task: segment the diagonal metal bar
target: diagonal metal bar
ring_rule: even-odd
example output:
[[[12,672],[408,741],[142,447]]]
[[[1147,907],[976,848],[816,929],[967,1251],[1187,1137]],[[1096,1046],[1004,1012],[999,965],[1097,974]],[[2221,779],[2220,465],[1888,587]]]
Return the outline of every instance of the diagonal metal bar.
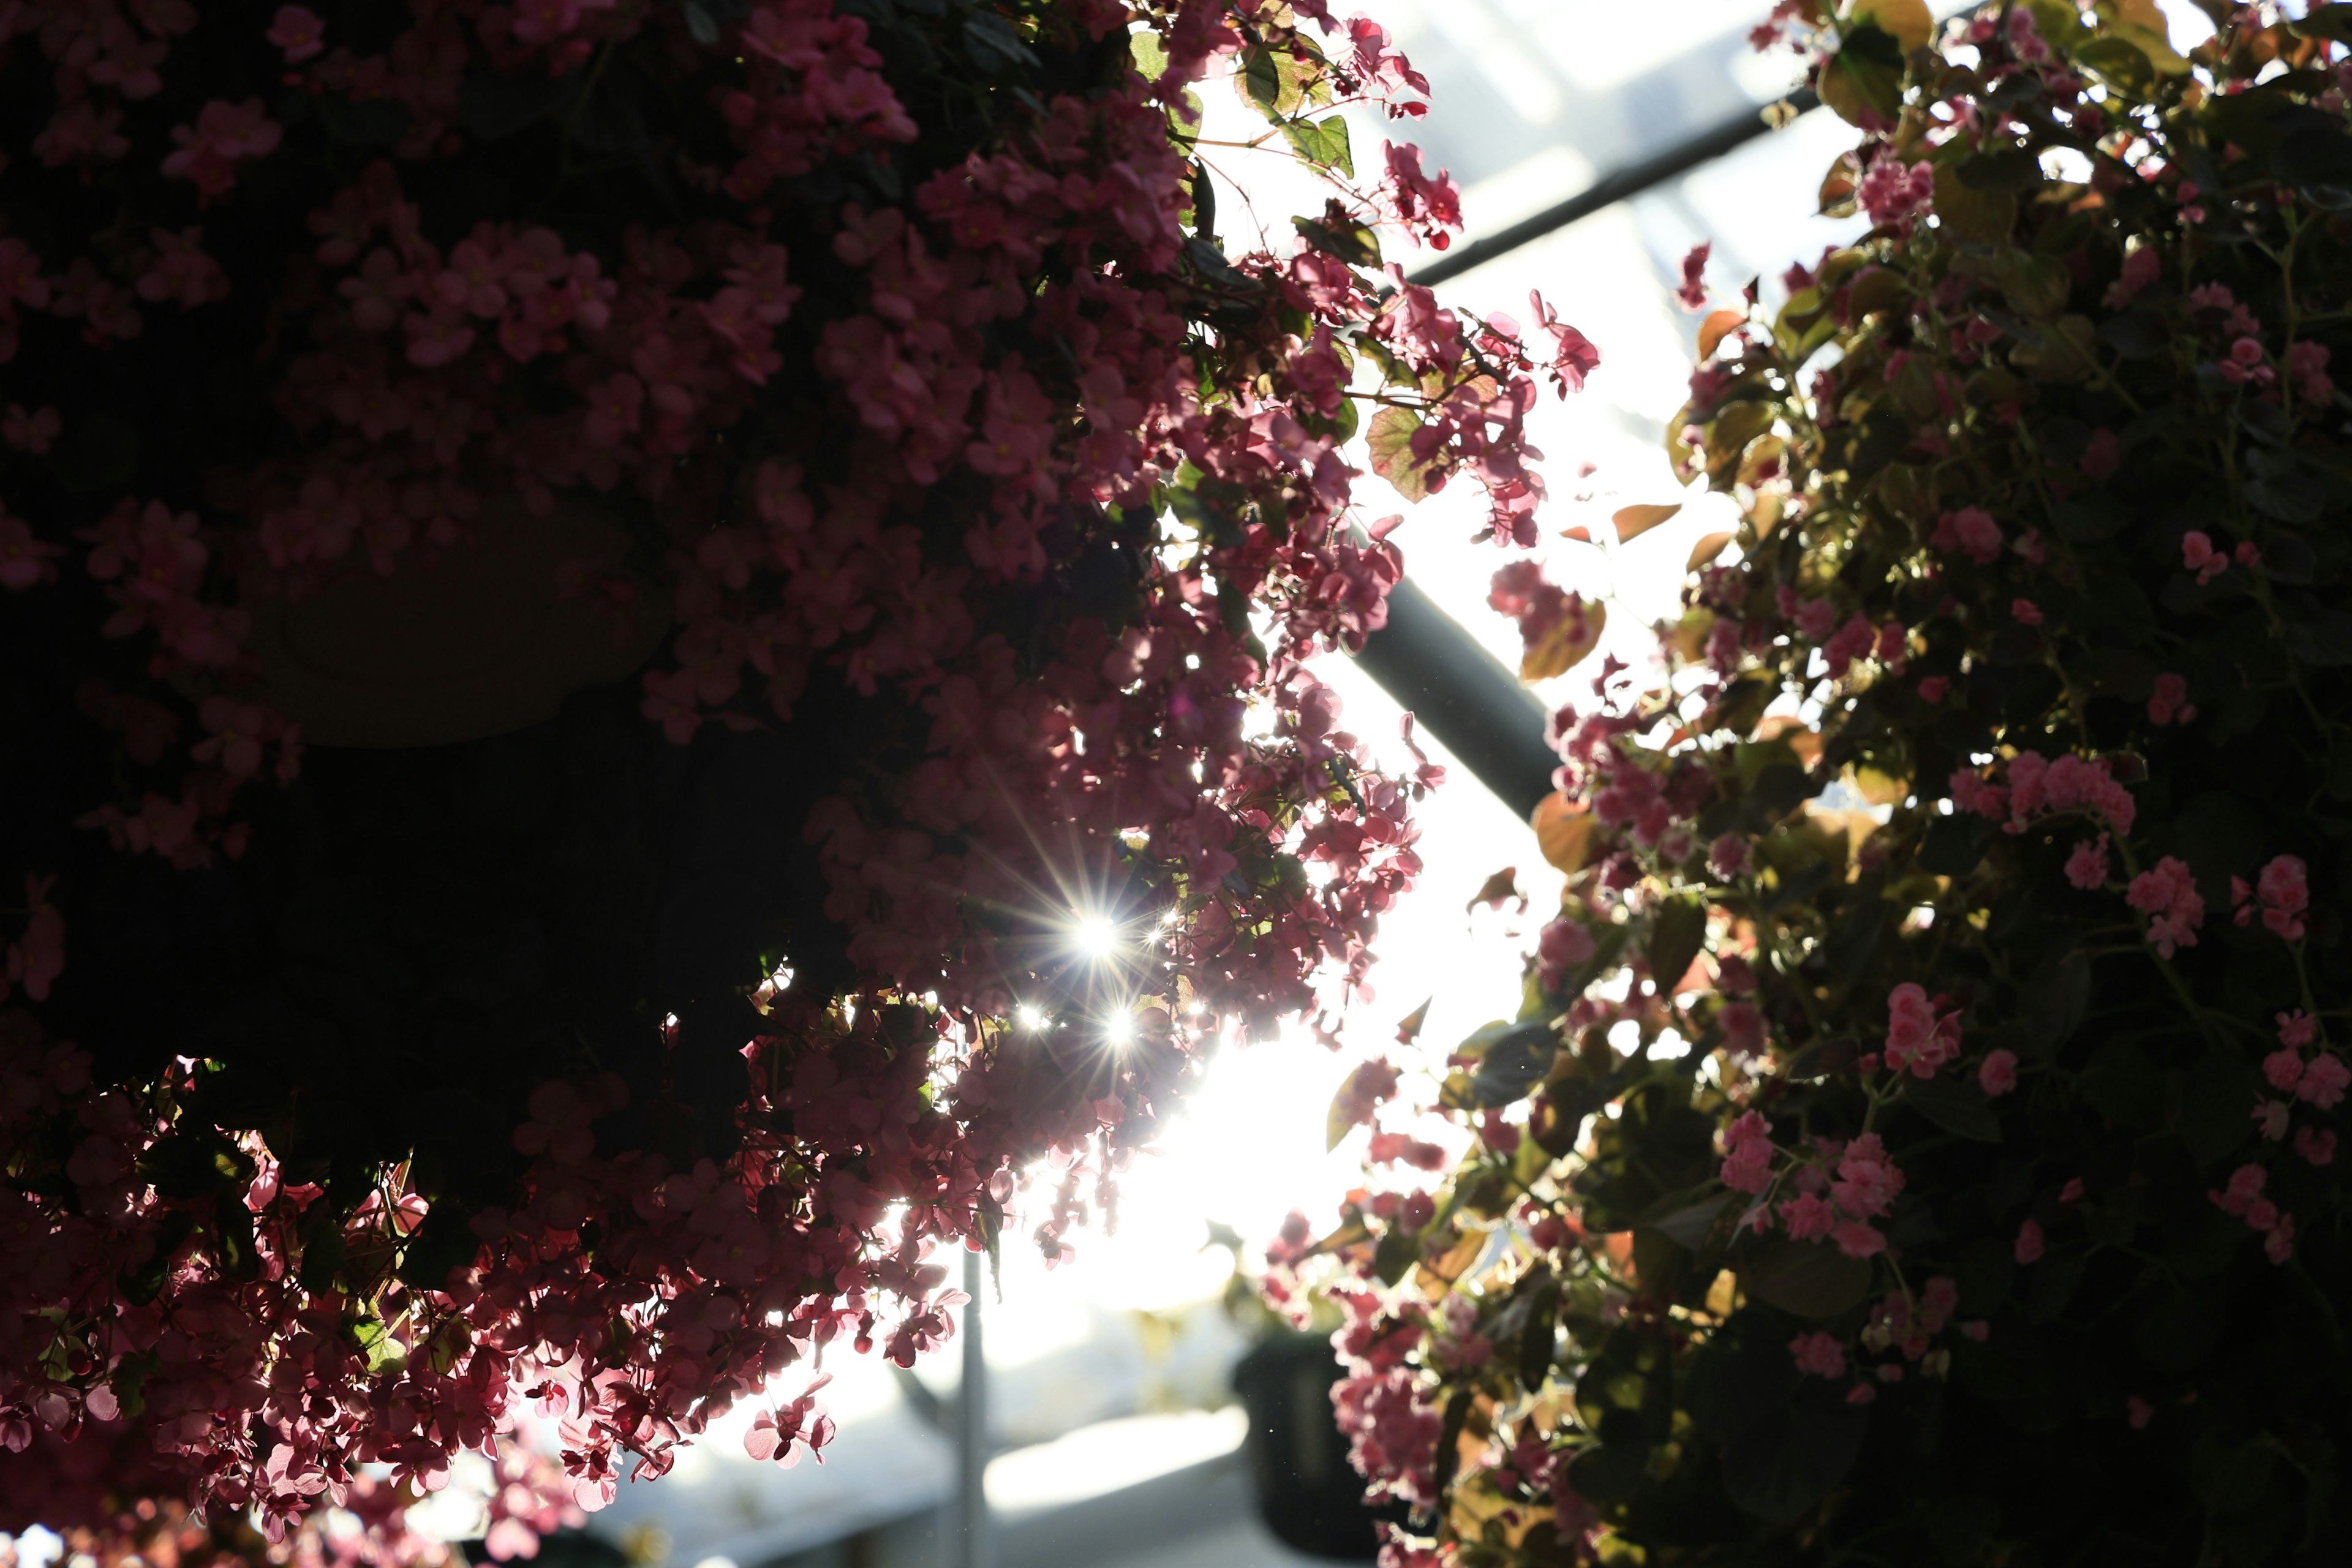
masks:
[[[1460,761],[1463,766],[1515,811],[1528,816],[1552,788],[1551,776],[1560,761],[1543,739],[1548,710],[1508,669],[1409,579],[1395,584],[1389,595],[1386,626],[1368,637],[1355,661]]]
[[[1606,175],[1581,193],[1492,235],[1479,238],[1415,271],[1408,281],[1427,286],[1445,281],[1723,155],[1820,106],[1820,100],[1811,89],[1798,89],[1773,105],[1742,110],[1652,157]]]

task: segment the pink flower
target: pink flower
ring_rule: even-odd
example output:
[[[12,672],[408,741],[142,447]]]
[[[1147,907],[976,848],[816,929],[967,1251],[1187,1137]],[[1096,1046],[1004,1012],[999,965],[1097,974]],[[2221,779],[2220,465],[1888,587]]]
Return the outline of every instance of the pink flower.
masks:
[[[2347,1068],[2340,1058],[2331,1053],[2323,1053],[2313,1058],[2305,1068],[2294,1089],[2298,1098],[2322,1110],[2331,1109],[2343,1101],[2347,1085],[2352,1085],[2352,1068]]]
[[[2103,427],[2095,431],[2078,464],[2078,468],[2084,477],[2096,482],[2111,477],[2120,468],[2120,448],[2118,439],[2112,430]]]
[[[1949,679],[1942,675],[1923,677],[1917,683],[1917,690],[1921,700],[1931,705],[1939,705],[1947,695]]]
[[[2064,866],[2064,873],[2070,884],[2078,889],[2090,890],[2101,887],[2107,879],[2106,836],[2103,834],[2096,841],[2080,841],[2074,847]]]
[[[2263,1074],[2273,1088],[2284,1091],[2293,1091],[2301,1079],[2304,1066],[2300,1053],[2290,1046],[2270,1054],[2263,1060]]]
[[[2137,1395],[2129,1395],[2126,1400],[2127,1422],[2133,1430],[2144,1429],[2149,1425],[2155,1412],[2154,1406],[2146,1400]]]
[[[299,5],[285,5],[278,10],[273,24],[264,37],[283,50],[288,65],[299,64],[323,53],[324,21],[313,13]]]
[[[1963,552],[1978,563],[1989,565],[1999,557],[2003,542],[2003,532],[1990,514],[1979,508],[1969,507],[1942,514],[1930,542],[1938,550]]]
[[[2045,1243],[2042,1230],[2036,1221],[2029,1219],[2021,1224],[2014,1243],[2013,1253],[2018,1265],[2030,1265],[2037,1261],[2043,1256]]]
[[[2263,907],[2263,919],[2265,927],[2287,942],[2301,941],[2305,929],[2300,917],[2309,905],[2306,867],[2300,858],[2284,854],[2268,862],[2259,875],[2256,890]]]
[[[2232,1215],[2244,1215],[2251,1212],[2267,1183],[2267,1172],[2259,1164],[2246,1163],[2233,1172],[2225,1189],[2210,1193],[2209,1196],[2215,1205]]]
[[[2299,1009],[2293,1012],[2281,1012],[2275,1016],[2278,1036],[2283,1044],[2298,1048],[2310,1045],[2315,1037],[2315,1022],[2309,1014]]]
[[[1844,1220],[1836,1225],[1831,1235],[1841,1253],[1850,1258],[1865,1259],[1885,1250],[1885,1239],[1883,1234],[1872,1226],[1858,1220]]]
[[[1997,1098],[2012,1091],[2017,1084],[2017,1058],[2013,1052],[2006,1048],[1999,1048],[1988,1053],[1979,1068],[1979,1079],[1980,1087],[1989,1097]]]
[[[61,547],[44,542],[35,535],[25,520],[10,514],[0,502],[0,588],[21,592],[57,576],[52,560],[64,552]]]
[[[1885,1152],[1876,1133],[1864,1133],[1843,1148],[1831,1190],[1840,1208],[1848,1215],[1864,1219],[1885,1214],[1905,1184],[1905,1176]]]
[[[1801,1241],[1818,1240],[1829,1237],[1837,1223],[1835,1207],[1827,1200],[1816,1193],[1803,1193],[1780,1204],[1779,1212],[1791,1239]]]
[[[2022,597],[2013,598],[2011,607],[2012,617],[2021,624],[2031,626],[2042,624],[2043,615],[2032,600]]]
[[[1884,1057],[1888,1069],[1900,1073],[1907,1070],[1916,1078],[1927,1079],[1958,1053],[1959,1025],[1958,1013],[1937,1016],[1923,988],[1912,982],[1896,985],[1889,994],[1890,1019]]]
[[[1721,1166],[1721,1178],[1727,1186],[1749,1194],[1760,1194],[1769,1185],[1773,1149],[1768,1122],[1760,1113],[1749,1110],[1735,1121],[1724,1134],[1726,1155]]]
[[[1826,1331],[1817,1331],[1796,1337],[1790,1343],[1791,1353],[1800,1373],[1832,1380],[1843,1378],[1846,1374],[1847,1358],[1842,1343]]]
[[[2204,905],[2189,868],[2176,858],[2165,857],[2156,868],[2134,877],[2126,892],[2126,901],[2133,909],[2153,917],[2146,938],[2168,960],[2179,947],[2197,945],[2196,932],[2204,918]]]
[[[2209,583],[2227,570],[2229,563],[2227,554],[2216,550],[2210,536],[2201,531],[2190,530],[2182,538],[2183,565],[2198,574],[2198,583],[2201,585]]]
[[[2128,303],[2135,295],[2160,278],[2162,270],[2160,255],[2152,245],[2142,244],[2127,252],[2117,280],[2105,291],[2105,301],[2110,308],[2120,308]]]
[[[2277,1216],[2274,1225],[2260,1228],[2267,1229],[2264,1243],[2265,1256],[2275,1265],[2283,1264],[2293,1256],[2294,1222],[2291,1215],[2282,1214]]]
[[[2157,677],[2147,708],[2150,721],[2159,727],[2174,721],[2186,723],[2194,720],[2196,709],[2187,702],[2188,690],[2185,679],[2178,674],[2167,672]]]
[[[5,1000],[14,988],[21,988],[28,999],[37,1002],[47,1000],[52,984],[64,967],[65,924],[61,914],[46,899],[54,878],[27,876],[25,880],[27,923],[22,934],[7,947],[0,974],[0,1000]]]
[[[236,163],[264,156],[276,150],[282,138],[282,128],[268,116],[259,98],[251,98],[240,105],[215,99],[203,106],[194,127],[178,126],[170,133],[178,149],[163,159],[162,171],[167,177],[185,178],[195,184],[205,202],[226,193],[235,185]]]
[[[2291,1107],[2287,1101],[2277,1100],[2258,1100],[2251,1114],[2262,1137],[2267,1141],[2277,1141],[2284,1137],[2290,1123]]]
[[[2293,1146],[2297,1153],[2314,1167],[2324,1167],[2332,1163],[2337,1137],[2333,1131],[2318,1131],[2306,1126],[2297,1129]]]
[[[1711,242],[1701,242],[1685,254],[1680,264],[1681,282],[1674,295],[1686,310],[1696,311],[1706,308],[1708,293],[1704,281],[1704,272],[1711,252]]]

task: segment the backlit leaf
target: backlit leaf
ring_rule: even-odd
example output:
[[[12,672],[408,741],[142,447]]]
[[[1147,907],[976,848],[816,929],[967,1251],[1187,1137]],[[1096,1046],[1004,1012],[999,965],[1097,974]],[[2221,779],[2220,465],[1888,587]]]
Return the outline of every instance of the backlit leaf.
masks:
[[[1619,509],[1612,517],[1620,543],[1626,542],[1672,519],[1682,510],[1681,503],[1637,504]]]
[[[1536,644],[1524,649],[1519,674],[1522,680],[1531,682],[1553,678],[1580,662],[1596,647],[1606,622],[1606,607],[1599,603],[1579,603],[1570,613],[1560,616]]]
[[[1570,801],[1556,790],[1539,802],[1533,815],[1533,826],[1540,850],[1548,863],[1571,876],[1591,862],[1595,824],[1588,806]]]
[[[1412,410],[1384,405],[1371,417],[1366,437],[1374,472],[1396,489],[1406,500],[1418,504],[1431,492],[1428,467],[1415,459],[1411,446],[1412,436],[1421,428],[1422,421]]]
[[[1715,531],[1701,537],[1695,545],[1686,563],[1686,570],[1696,570],[1711,563],[1732,541],[1735,535],[1728,531]]]
[[[1744,324],[1747,319],[1744,312],[1725,308],[1713,312],[1705,319],[1700,327],[1697,339],[1697,356],[1703,361],[1711,357],[1726,337]]]

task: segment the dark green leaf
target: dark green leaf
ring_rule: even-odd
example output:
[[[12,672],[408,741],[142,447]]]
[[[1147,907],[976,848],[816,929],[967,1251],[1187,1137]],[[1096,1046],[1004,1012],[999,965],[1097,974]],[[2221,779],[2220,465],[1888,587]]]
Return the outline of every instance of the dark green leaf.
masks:
[[[1917,862],[1921,869],[1936,876],[1962,877],[1973,872],[1982,858],[1988,825],[1979,817],[1957,814],[1935,819],[1922,843]]]
[[[1583,1449],[1570,1463],[1568,1474],[1570,1486],[1581,1496],[1602,1503],[1629,1501],[1637,1493],[1644,1478],[1650,1450],[1645,1443],[1604,1443]]]
[[[1849,1258],[1830,1244],[1780,1238],[1766,1247],[1758,1258],[1739,1269],[1742,1282],[1750,1294],[1781,1310],[1801,1317],[1825,1319],[1858,1304],[1869,1289],[1873,1270],[1866,1260]]]
[[[1354,223],[1339,224],[1301,217],[1292,217],[1294,227],[1315,247],[1357,267],[1376,268],[1381,264],[1377,235],[1367,226]]]
[[[975,67],[985,74],[995,75],[1016,69],[1035,69],[1039,63],[1034,50],[1013,26],[1003,17],[988,12],[978,12],[967,16],[962,30],[966,54]]]
[[[1990,192],[2022,192],[2042,183],[2042,176],[2038,156],[2031,150],[2015,148],[1975,153],[1958,163],[1954,171],[1961,183],[1973,190]]]
[[[1941,1077],[1925,1079],[1911,1079],[1904,1085],[1902,1102],[1948,1131],[1980,1142],[2000,1142],[2000,1123],[1979,1086],[1962,1077]]]
[[[1687,896],[1666,900],[1654,914],[1646,951],[1653,979],[1661,995],[1666,994],[1684,977],[1704,942],[1707,912],[1703,900]]]
[[[1868,1412],[1858,1406],[1804,1405],[1789,1409],[1782,1422],[1754,1426],[1727,1440],[1721,1454],[1725,1492],[1738,1508],[1776,1523],[1791,1521],[1820,1503],[1853,1466],[1868,1428]]]
[[[1555,1347],[1555,1321],[1560,1289],[1557,1280],[1548,1279],[1530,1297],[1528,1316],[1519,1338],[1517,1368],[1521,1386],[1532,1394],[1540,1392],[1549,1377]]]

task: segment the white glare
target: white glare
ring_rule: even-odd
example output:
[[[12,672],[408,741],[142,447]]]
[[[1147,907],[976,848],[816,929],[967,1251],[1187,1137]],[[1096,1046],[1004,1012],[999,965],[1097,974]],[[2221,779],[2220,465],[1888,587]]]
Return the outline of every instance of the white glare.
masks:
[[[1080,949],[1095,958],[1108,956],[1117,945],[1118,936],[1116,925],[1107,918],[1096,916],[1083,919],[1076,928],[1076,940]]]
[[[1047,1021],[1045,1014],[1034,1005],[1024,1004],[1017,1007],[1016,1014],[1019,1022],[1024,1027],[1034,1029],[1043,1027]]]

